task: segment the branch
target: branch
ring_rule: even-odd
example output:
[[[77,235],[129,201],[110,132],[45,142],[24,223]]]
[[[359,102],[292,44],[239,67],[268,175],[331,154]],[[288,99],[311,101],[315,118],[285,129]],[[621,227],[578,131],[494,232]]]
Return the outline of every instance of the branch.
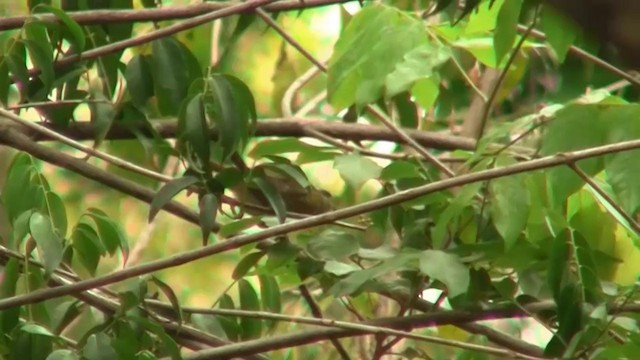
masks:
[[[81,25],[101,25],[140,22],[153,22],[192,18],[210,12],[224,9],[237,4],[237,2],[206,2],[195,5],[177,6],[148,9],[113,10],[97,10],[66,12],[67,15]],[[349,2],[354,0],[291,0],[289,1],[280,1],[264,6],[263,9],[268,12],[277,12],[299,10]],[[27,20],[31,19],[35,16],[41,21],[56,23],[60,20],[52,14],[35,14],[23,16],[7,17],[0,20],[0,31],[21,28]],[[252,10],[245,10],[241,13],[248,13]]]
[[[109,173],[84,161],[55,150],[48,148],[33,141],[23,133],[17,130],[15,126],[11,126],[7,123],[0,123],[0,143],[25,152],[41,160],[58,166],[77,173],[84,177],[98,182],[150,204],[155,195],[154,191],[148,188],[128,180],[119,177]],[[165,205],[163,209],[185,220],[199,225],[199,215],[184,205],[172,200]]]
[[[357,216],[383,208],[395,205],[436,192],[477,182],[484,181],[530,171],[539,170],[598,156],[640,148],[640,140],[633,140],[593,148],[585,150],[564,153],[519,163],[509,166],[480,171],[434,182],[363,203],[345,208],[274,226],[259,232],[232,237],[226,241],[210,245],[178,254],[95,278],[83,280],[73,284],[51,289],[42,289],[26,294],[0,299],[0,310],[4,310],[12,307],[35,303],[107,285],[145,274],[181,265],[263,240]],[[11,131],[0,131],[0,135],[5,141],[13,136],[24,135]]]
[[[454,324],[467,323],[491,319],[501,319],[519,317],[528,317],[527,313],[536,313],[547,310],[552,310],[556,308],[554,301],[543,301],[524,306],[525,312],[519,307],[511,305],[497,306],[487,311],[467,310],[457,310],[390,318],[382,318],[361,323],[373,326],[405,330]],[[346,329],[331,328],[305,331],[238,343],[217,348],[200,351],[186,355],[184,360],[199,360],[229,358],[261,353],[286,348],[314,343],[331,338],[339,338],[357,336],[375,333],[371,330],[367,331],[363,329]]]
[[[190,29],[195,27],[220,18],[226,17],[247,11],[251,11],[259,7],[274,1],[275,0],[254,0],[246,2],[238,3],[219,10],[203,14],[178,23],[173,24],[136,37],[115,42],[80,53],[65,57],[53,63],[54,68],[59,69],[76,63],[85,60],[93,59],[110,54],[132,47],[137,46]],[[28,73],[32,76],[39,74],[40,70],[37,68],[31,68]]]
[[[322,133],[333,138],[351,141],[389,141],[399,143],[403,143],[402,139],[394,132],[386,128],[379,126],[329,121],[318,118],[313,119],[305,118],[280,118],[276,119],[262,119],[258,121],[254,133],[255,137],[313,137],[308,130],[312,130]],[[416,141],[426,147],[442,150],[475,150],[475,140],[463,137],[433,132],[405,129],[403,130]],[[66,136],[79,141],[95,139],[95,126],[88,121],[79,121],[71,124],[66,128],[57,127],[49,123],[42,124]],[[106,135],[105,140],[121,140],[136,139],[134,131],[149,137],[153,136],[144,126],[128,128],[118,124],[114,124]],[[173,120],[151,120],[151,124],[162,138],[175,138],[177,134],[177,122]],[[53,140],[52,138],[29,129],[19,128],[35,141]],[[210,133],[213,140],[217,139],[218,131],[214,128]],[[523,147],[521,150],[526,151]]]

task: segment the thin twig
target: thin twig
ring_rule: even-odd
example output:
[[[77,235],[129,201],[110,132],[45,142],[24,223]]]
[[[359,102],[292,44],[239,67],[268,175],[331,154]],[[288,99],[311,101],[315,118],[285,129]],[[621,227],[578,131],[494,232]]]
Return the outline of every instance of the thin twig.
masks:
[[[65,12],[68,16],[80,25],[97,25],[118,24],[140,22],[157,22],[170,20],[187,19],[200,15],[227,8],[238,4],[234,1],[227,1],[223,2],[204,2],[192,5],[182,6],[166,6],[158,8],[117,9],[119,10],[101,9]],[[278,12],[302,10],[349,2],[354,0],[290,0],[288,1],[279,1],[263,6],[264,10],[268,12]],[[59,20],[55,15],[39,13],[30,15],[7,17],[0,19],[0,31],[22,28],[29,19],[35,18],[47,22],[58,22]],[[246,14],[252,10],[248,9],[241,12]]]
[[[291,83],[285,92],[282,99],[281,104],[281,109],[283,116],[288,117],[293,117],[293,100],[296,94],[310,81],[321,72],[318,67],[311,67],[304,73]]]
[[[30,129],[38,133],[43,136],[49,137],[74,148],[88,155],[94,156],[100,159],[116,166],[148,177],[157,180],[166,182],[173,179],[164,175],[137,165],[88,146],[84,145],[49,128],[39,123],[25,120],[9,111],[0,108],[0,116],[10,120],[20,125]]]
[[[319,306],[309,291],[306,285],[304,283],[298,287],[300,291],[301,296],[307,303],[313,316],[317,319],[323,321],[325,320],[321,310]],[[330,341],[340,355],[343,360],[349,360],[350,358],[346,350],[339,341],[338,339],[331,338]]]
[[[537,14],[538,10],[536,10],[536,16],[525,32],[522,34],[520,39],[512,51],[494,87],[493,87],[485,104],[480,122],[476,140],[479,141],[483,134],[490,115],[492,111],[499,91],[505,79],[508,72],[519,53],[521,48],[537,22]]]

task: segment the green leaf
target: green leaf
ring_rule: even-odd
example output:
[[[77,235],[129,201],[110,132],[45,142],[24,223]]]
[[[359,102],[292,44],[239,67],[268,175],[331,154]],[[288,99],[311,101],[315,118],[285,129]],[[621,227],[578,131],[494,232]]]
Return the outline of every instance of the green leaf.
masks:
[[[238,341],[240,332],[240,327],[235,317],[225,316],[218,316],[218,319],[225,332],[228,339],[232,341]],[[219,304],[219,308],[232,310],[236,308],[235,307],[232,298],[228,294],[224,294],[220,297]]]
[[[56,338],[56,335],[52,333],[47,329],[41,326],[36,324],[35,324],[30,323],[26,324],[21,327],[21,331],[32,334],[37,335],[41,335],[49,337]]]
[[[94,138],[95,142],[94,147],[98,147],[102,143],[113,123],[116,113],[115,106],[100,92],[94,91],[91,96],[89,106],[91,113],[91,122],[95,128]]]
[[[274,276],[266,275],[259,275],[260,285],[260,295],[262,302],[262,310],[278,314],[282,312],[281,296],[281,292],[277,281]],[[271,329],[276,326],[276,322],[270,321],[266,323],[267,327]]]
[[[176,39],[169,37],[165,37],[155,40],[152,44],[152,57],[154,81],[156,87],[156,94],[161,112],[166,115],[172,115],[176,114],[182,102],[186,97],[192,81],[195,79],[190,71],[190,64],[189,56],[193,57],[193,55],[184,50],[182,46]]]
[[[447,287],[449,296],[452,298],[467,292],[470,280],[469,272],[469,268],[462,262],[458,256],[441,251],[435,250],[425,250],[420,255],[420,263],[419,267],[421,272],[430,277],[441,282]]]
[[[419,166],[413,162],[404,160],[397,160],[392,162],[381,170],[379,177],[380,181],[390,181],[399,179],[404,178],[422,177],[419,171]]]
[[[405,58],[409,52],[427,43],[429,39],[422,22],[402,12],[398,9],[381,5],[372,5],[364,8],[353,17],[336,43],[328,68],[328,81],[327,88],[329,101],[335,109],[340,110],[348,107],[353,104],[360,105],[372,103],[382,97],[387,78]]]
[[[296,184],[303,188],[307,188],[311,185],[306,175],[303,171],[299,166],[293,164],[283,163],[268,163],[257,166],[260,168],[264,169],[266,174],[269,174],[269,172],[275,172],[289,179],[294,180]]]
[[[126,80],[127,87],[133,103],[139,107],[144,107],[148,99],[154,95],[153,88],[154,84],[151,69],[151,61],[149,56],[137,54],[128,62],[124,75]]]
[[[218,198],[215,194],[207,193],[201,198],[199,205],[200,210],[199,215],[200,224],[202,232],[203,240],[203,246],[207,245],[210,233],[218,228],[216,221],[218,206]]]
[[[51,219],[45,215],[38,212],[33,212],[29,221],[29,225],[30,233],[36,243],[46,271],[46,275],[50,275],[59,266],[62,260],[63,252],[63,247],[62,240],[53,228]]]
[[[240,300],[240,307],[242,310],[253,311],[260,311],[260,302],[257,294],[252,285],[247,280],[241,279],[238,281],[238,285]],[[244,317],[240,319],[241,336],[242,340],[247,340],[259,338],[262,332],[262,320],[248,317]]]
[[[640,170],[640,150],[633,150],[631,151],[617,152],[604,157],[604,161],[607,181],[611,186],[621,207],[629,214],[634,214],[640,207],[640,189],[637,185],[637,176]],[[601,119],[606,122],[608,126],[607,143],[613,143],[638,139],[640,136],[640,125],[637,120],[640,115],[640,106],[635,105],[617,106],[608,107],[604,109],[601,114]]]
[[[500,63],[505,55],[510,52],[516,39],[517,27],[523,1],[524,0],[510,0],[504,2],[497,16],[497,24],[494,36],[494,40],[496,56],[496,62]]]
[[[182,359],[179,348],[174,339],[166,333],[163,327],[158,323],[142,317],[136,316],[129,316],[127,317],[136,323],[141,325],[146,329],[152,333],[159,338],[163,350],[170,355],[171,360],[178,360]]]
[[[232,279],[238,280],[244,277],[251,269],[251,268],[255,267],[258,262],[265,254],[264,252],[252,252],[243,257],[237,264],[232,274]]]
[[[257,120],[257,115],[253,96],[249,88],[239,79],[229,75],[221,75],[217,74],[209,77],[203,99],[205,112],[209,120],[212,121],[219,132],[218,143],[222,151],[222,158],[225,159],[234,152],[243,150],[247,143],[251,128]]]
[[[576,263],[578,267],[579,283],[578,285],[582,288],[583,296],[583,300],[595,305],[599,304],[601,301],[602,290],[598,276],[592,250],[587,242],[579,232],[574,231],[571,233],[573,242]]]
[[[94,360],[95,359],[103,360],[117,359],[118,357],[116,353],[111,344],[111,340],[105,333],[99,332],[100,333],[93,334],[88,338],[86,343],[82,351],[83,356],[88,359]]]
[[[262,193],[265,197],[274,211],[280,223],[284,223],[286,219],[287,215],[287,211],[286,206],[284,200],[282,196],[274,185],[263,177],[251,177],[251,183],[255,185]]]
[[[267,249],[267,255],[268,257],[263,272],[272,273],[276,270],[280,269],[295,262],[297,256],[300,252],[299,248],[288,241],[278,241]]]
[[[373,267],[353,272],[330,288],[329,293],[335,296],[342,296],[350,294],[357,294],[365,284],[381,276],[389,275],[394,272],[409,270],[415,270],[418,266],[417,261],[421,254],[410,250],[410,252],[400,253],[393,257],[388,259]]]
[[[519,236],[525,228],[528,222],[530,207],[529,195],[525,175],[514,175],[493,180],[489,184],[491,199],[491,213],[492,221],[505,242],[505,247],[507,251],[515,244]],[[500,157],[497,162],[497,166],[507,166],[516,162]]]
[[[461,19],[467,14],[474,10],[478,10],[469,16],[469,20],[464,28],[464,33],[465,37],[472,37],[469,35],[478,35],[487,33],[495,29],[498,14],[505,0],[499,0],[490,2],[478,0],[470,0],[465,3],[465,7],[460,18]]]
[[[452,55],[450,48],[442,46],[437,47],[430,44],[424,44],[413,49],[405,54],[401,62],[397,63],[394,70],[385,78],[386,94],[387,97],[392,97],[404,91],[411,89],[416,82],[421,79],[433,76],[435,68],[441,65],[450,59]]]
[[[542,10],[541,21],[542,28],[546,36],[546,40],[554,51],[560,63],[564,62],[564,60],[569,49],[576,39],[578,34],[578,29],[566,17],[559,13],[552,6],[544,6]]]
[[[64,349],[58,349],[49,354],[45,360],[80,360],[80,359],[79,355],[74,352],[70,350]]]
[[[330,260],[325,263],[324,267],[324,271],[330,274],[337,276],[342,276],[347,275],[356,271],[360,270],[360,268],[354,265],[349,264],[332,260]]]
[[[51,219],[54,229],[58,234],[61,238],[65,237],[67,230],[67,218],[64,203],[60,197],[56,194],[50,191],[45,192],[46,211]]]
[[[71,238],[74,251],[74,255],[76,255],[81,264],[87,269],[92,276],[95,274],[99,261],[100,257],[106,254],[106,249],[102,243],[101,243],[98,235],[92,227],[84,223],[79,223],[74,230]]]
[[[186,175],[180,178],[177,178],[165,184],[157,193],[152,200],[148,219],[149,222],[153,221],[158,212],[175,196],[180,192],[199,182],[199,179],[193,176]]]
[[[21,94],[21,100],[26,98],[30,76],[26,64],[26,51],[24,41],[21,40],[9,39],[5,47],[5,55],[4,59],[6,62],[11,73],[16,79],[16,83]]]
[[[297,138],[281,138],[277,139],[273,139],[258,141],[249,152],[248,155],[252,158],[259,159],[271,155],[279,155],[289,153],[304,153],[310,151],[319,151],[332,149],[328,147],[320,147],[309,144]]]
[[[47,27],[43,22],[37,21],[28,21],[24,26],[25,38],[24,43],[28,50],[31,59],[34,64],[41,72],[40,78],[47,89],[52,85],[54,79],[53,56],[53,48],[47,34]]]
[[[102,210],[94,208],[89,208],[87,212],[87,216],[91,217],[98,227],[98,233],[102,242],[110,255],[114,255],[116,250],[120,249],[122,254],[124,263],[126,264],[129,252],[129,246],[127,240],[118,224],[108,217]]]
[[[179,114],[178,131],[178,136],[181,142],[183,155],[188,158],[192,158],[195,154],[195,163],[190,162],[194,168],[200,169],[204,172],[209,172],[209,164],[211,155],[210,140],[208,135],[209,129],[204,111],[203,98],[202,94],[197,94],[189,99],[186,104],[181,110]]]
[[[18,334],[12,335],[11,340],[5,348],[5,358],[12,360],[25,359],[35,359],[33,360],[45,359],[52,351],[54,338],[43,334],[36,334],[24,331],[20,331]]]
[[[150,279],[162,292],[165,296],[170,302],[173,310],[177,317],[179,323],[182,323],[183,319],[183,313],[178,298],[172,288],[167,284],[152,274]]]
[[[551,155],[557,153],[584,149],[604,145],[607,132],[606,126],[600,115],[602,106],[596,105],[570,105],[556,112],[554,120],[548,123],[543,136],[541,152],[544,155]],[[584,182],[569,167],[556,167],[547,171],[548,196],[554,206],[559,206],[573,193],[583,186]],[[575,163],[588,175],[595,175],[603,169],[603,161],[601,157],[593,158]]]
[[[336,230],[329,228],[314,236],[311,239],[307,245],[307,250],[314,258],[322,260],[340,260],[357,253],[359,249],[359,243],[357,238],[352,233],[340,230]]]
[[[223,225],[220,229],[219,233],[218,233],[220,237],[227,237],[232,236],[241,232],[242,231],[252,227],[262,222],[262,217],[258,216],[254,216],[245,218],[228,223]]]
[[[440,88],[439,85],[439,78],[436,73],[434,76],[417,80],[413,87],[412,86],[411,92],[415,99],[416,103],[425,109],[431,109],[435,102],[438,97]]]
[[[356,190],[358,190],[367,180],[376,179],[380,176],[382,169],[379,165],[370,159],[361,156],[357,154],[350,154],[336,157],[334,167],[340,174],[342,178]]]
[[[455,198],[438,217],[432,232],[433,247],[436,249],[441,249],[446,242],[446,238],[447,234],[451,229],[453,225],[461,215],[466,207],[471,206],[472,200],[480,191],[483,185],[479,183],[475,183],[473,184],[465,185]]]
[[[569,229],[564,229],[566,230],[558,232],[553,240],[549,239],[551,242],[548,261],[547,283],[557,303],[560,299],[560,291],[567,275],[568,267],[567,268],[569,257],[569,245],[568,243]]]
[[[61,9],[50,5],[40,4],[32,12],[50,12],[56,16],[64,26],[63,31],[69,35],[68,37],[75,46],[75,52],[80,53],[84,51],[85,46],[86,42],[85,35],[81,26],[71,17],[67,13]]]

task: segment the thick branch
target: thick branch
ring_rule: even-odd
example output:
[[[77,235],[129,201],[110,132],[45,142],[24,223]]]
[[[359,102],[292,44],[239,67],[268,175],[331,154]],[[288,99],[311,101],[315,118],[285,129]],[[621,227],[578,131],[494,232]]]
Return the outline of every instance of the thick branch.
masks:
[[[200,4],[185,6],[174,6],[150,9],[110,10],[94,10],[88,11],[66,12],[69,16],[81,25],[111,24],[141,22],[152,22],[192,18],[206,13],[223,9],[233,5],[237,5],[237,2],[205,2]],[[299,10],[353,1],[354,0],[307,0],[303,1],[296,0],[280,1],[263,7],[266,12],[277,12]],[[0,20],[0,31],[21,28],[27,20],[34,17],[30,15],[24,16],[7,17]],[[52,14],[38,14],[37,17],[41,20],[49,22],[56,22],[59,20]],[[251,12],[251,10],[246,10],[243,12]]]
[[[282,119],[263,119],[256,124],[255,137],[308,137],[313,135],[308,131],[311,129],[336,139],[352,141],[387,141],[401,143],[403,142],[397,134],[384,127],[370,125],[346,123],[319,119],[311,119],[286,118]],[[444,150],[473,150],[475,146],[475,141],[469,138],[432,132],[405,129],[404,131],[422,145],[429,148]],[[82,121],[71,124],[68,128],[59,128],[49,124],[45,125],[75,140],[93,140],[95,136],[95,128],[89,121]],[[162,138],[175,138],[177,130],[177,121],[153,121],[152,124]],[[106,135],[107,140],[135,139],[133,132],[128,128],[115,124]],[[19,129],[36,141],[51,140],[45,136],[32,130]],[[146,128],[134,129],[146,136],[152,136]],[[212,139],[217,139],[217,130],[211,130]]]
[[[434,313],[388,318],[383,318],[365,322],[364,324],[405,330],[454,324],[467,323],[490,319],[499,319],[530,316],[528,314],[555,309],[555,304],[551,301],[545,301],[524,306],[525,312],[519,307],[511,305],[496,307],[488,311],[461,311],[457,310]],[[365,335],[371,333],[363,330],[330,328],[305,331],[277,336],[265,339],[254,340],[201,351],[186,355],[184,360],[224,359],[262,353],[275,350],[319,342],[328,339]]]
[[[30,154],[35,157],[48,163],[53,164],[74,172],[86,178],[91,179],[108,186],[125,194],[129,195],[145,202],[150,203],[155,195],[154,191],[148,188],[114,175],[87,163],[84,161],[54,150],[34,142],[22,133],[17,130],[17,126],[12,126],[7,123],[0,125],[0,143]],[[175,215],[195,224],[199,224],[199,219],[198,215],[187,207],[175,201],[170,201],[162,208]]]

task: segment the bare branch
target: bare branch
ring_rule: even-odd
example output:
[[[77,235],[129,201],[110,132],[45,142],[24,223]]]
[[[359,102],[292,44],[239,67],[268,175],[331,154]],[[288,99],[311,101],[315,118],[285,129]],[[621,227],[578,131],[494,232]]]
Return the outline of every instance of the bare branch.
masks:
[[[307,130],[311,129],[336,139],[352,141],[387,141],[401,143],[405,143],[396,133],[383,127],[370,125],[329,121],[318,118],[277,118],[275,119],[262,119],[258,121],[254,133],[255,137],[307,137],[311,136]],[[475,140],[463,137],[440,133],[407,129],[403,130],[416,141],[425,147],[442,150],[473,150],[475,146]],[[78,141],[95,139],[95,127],[88,121],[79,121],[71,124],[66,128],[57,127],[48,123],[42,124],[68,137]],[[143,127],[135,128],[128,128],[114,123],[106,135],[105,140],[118,140],[135,139],[134,131],[150,137],[151,133]],[[151,124],[162,138],[175,138],[177,134],[177,120],[151,120]],[[35,141],[54,140],[50,137],[30,129],[19,129]],[[213,129],[211,135],[213,140],[217,139],[217,130]],[[524,148],[518,149],[524,152],[531,152]]]
[[[113,10],[98,10],[67,12],[66,14],[81,25],[101,25],[140,22],[153,22],[182,19],[187,19],[215,11],[227,8],[237,4],[237,2],[205,2],[193,5],[183,6],[171,6],[159,8],[147,9]],[[288,1],[280,1],[264,6],[264,10],[268,12],[274,12],[293,11],[349,2],[354,0],[290,0]],[[0,19],[0,31],[21,28],[27,20],[33,18],[33,15],[8,17]],[[51,14],[36,14],[38,19],[49,22],[58,22],[58,18]],[[252,12],[248,8],[241,13]]]

